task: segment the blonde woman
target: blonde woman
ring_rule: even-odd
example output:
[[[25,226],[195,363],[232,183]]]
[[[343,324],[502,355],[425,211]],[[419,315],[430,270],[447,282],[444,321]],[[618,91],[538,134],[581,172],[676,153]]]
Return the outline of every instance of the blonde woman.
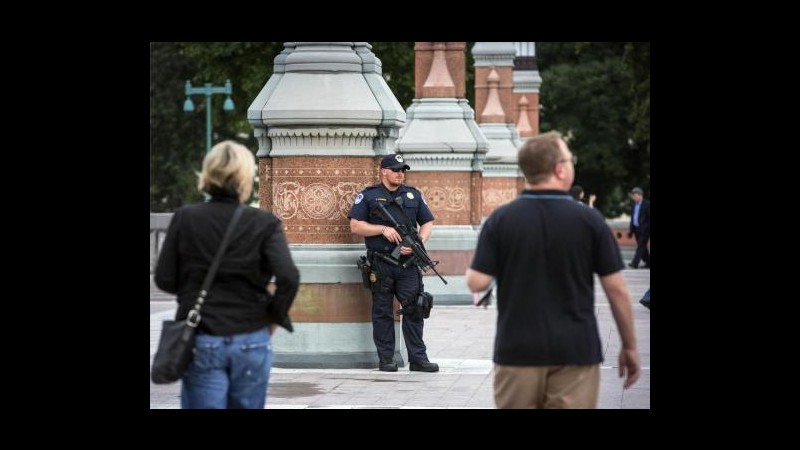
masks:
[[[200,408],[224,409],[245,408],[264,409],[269,376],[273,359],[271,336],[279,325],[291,330],[288,312],[299,287],[299,273],[292,259],[280,220],[271,213],[260,209],[247,207],[237,224],[202,309],[202,319],[198,327],[194,358],[182,380],[181,407],[185,409]],[[208,201],[179,208],[173,215],[156,267],[155,282],[160,289],[177,295],[178,307],[175,319],[184,319],[196,301],[200,286],[219,246],[232,215],[239,205],[249,203],[256,167],[253,153],[244,146],[232,141],[224,141],[214,146],[204,159],[197,187],[209,196]],[[274,275],[276,286],[275,296],[269,295],[265,288]]]

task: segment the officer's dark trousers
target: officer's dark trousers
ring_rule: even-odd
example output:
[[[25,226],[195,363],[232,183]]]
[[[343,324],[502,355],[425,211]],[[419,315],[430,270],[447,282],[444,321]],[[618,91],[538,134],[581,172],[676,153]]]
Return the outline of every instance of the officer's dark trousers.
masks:
[[[398,266],[394,266],[382,261],[376,261],[376,265],[381,274],[381,292],[373,292],[372,297],[373,302],[372,309],[373,337],[379,359],[392,361],[394,355],[395,339],[393,309],[392,301],[395,294],[402,305],[410,300],[415,301],[420,289],[420,274],[418,269],[412,265],[405,269]],[[408,352],[408,361],[416,363],[427,362],[426,346],[423,341],[423,329],[424,323],[420,314],[413,318],[403,316],[402,323],[402,329],[405,342]]]

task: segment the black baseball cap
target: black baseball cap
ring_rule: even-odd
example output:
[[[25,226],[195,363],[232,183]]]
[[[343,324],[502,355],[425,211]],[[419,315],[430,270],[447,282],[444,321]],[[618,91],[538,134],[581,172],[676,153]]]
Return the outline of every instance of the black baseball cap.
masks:
[[[401,169],[410,170],[410,166],[404,163],[403,155],[397,154],[390,154],[383,157],[381,163],[380,168]]]

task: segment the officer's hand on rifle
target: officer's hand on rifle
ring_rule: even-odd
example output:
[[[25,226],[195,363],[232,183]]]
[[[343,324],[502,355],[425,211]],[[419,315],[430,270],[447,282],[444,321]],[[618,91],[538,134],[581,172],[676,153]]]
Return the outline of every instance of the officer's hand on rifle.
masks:
[[[391,227],[385,226],[382,230],[382,235],[388,240],[393,243],[398,244],[402,243],[402,237],[395,229]],[[413,249],[409,247],[405,246],[400,246],[400,255],[409,255],[413,253]]]
[[[398,244],[402,241],[402,238],[398,232],[392,227],[384,226],[382,230],[382,235],[388,240],[393,243]]]

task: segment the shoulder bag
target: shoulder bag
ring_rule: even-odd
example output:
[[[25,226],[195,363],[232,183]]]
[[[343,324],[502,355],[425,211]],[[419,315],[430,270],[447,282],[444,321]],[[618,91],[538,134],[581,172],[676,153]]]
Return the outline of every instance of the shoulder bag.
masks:
[[[186,320],[163,320],[160,339],[151,370],[151,380],[156,384],[165,384],[174,382],[182,378],[193,358],[194,350],[196,329],[201,320],[200,310],[202,306],[232,234],[235,226],[244,210],[245,206],[239,205],[233,215],[219,248],[205,277],[195,304],[188,314]]]

